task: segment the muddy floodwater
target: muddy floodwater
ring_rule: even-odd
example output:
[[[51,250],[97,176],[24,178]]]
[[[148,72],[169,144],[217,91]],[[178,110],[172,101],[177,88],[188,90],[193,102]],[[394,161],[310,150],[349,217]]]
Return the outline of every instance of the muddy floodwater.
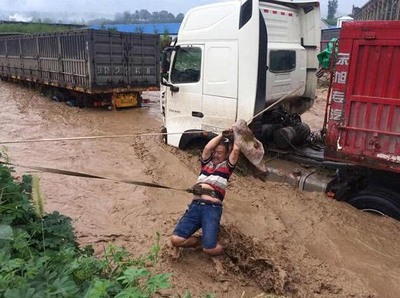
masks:
[[[188,290],[197,298],[211,292],[216,297],[256,297],[265,292],[285,297],[400,297],[400,223],[392,219],[360,212],[344,203],[331,200],[322,194],[300,192],[286,185],[262,181],[243,171],[233,174],[225,200],[221,234],[221,239],[227,246],[225,255],[210,259],[200,250],[184,250],[178,261],[172,258],[168,237],[191,199],[191,195],[181,191],[148,188],[106,180],[73,177],[32,171],[16,166],[17,175],[28,171],[40,177],[42,191],[46,198],[46,211],[57,210],[71,217],[80,245],[92,244],[99,253],[109,243],[125,246],[134,256],[147,252],[156,240],[156,234],[160,233],[161,259],[154,270],[172,273],[172,289],[158,295],[164,297],[176,297]],[[109,139],[75,140],[11,144],[5,145],[14,164],[46,167],[103,176],[118,180],[137,180],[185,189],[194,185],[199,169],[199,151],[182,151],[164,144],[160,136],[144,136]],[[146,101],[141,108],[116,111],[72,108],[42,96],[38,92],[9,83],[0,82],[0,141],[146,133],[159,132],[162,125],[157,94],[145,94]],[[324,94],[321,90],[320,107],[315,107],[306,117],[318,127],[322,122]]]

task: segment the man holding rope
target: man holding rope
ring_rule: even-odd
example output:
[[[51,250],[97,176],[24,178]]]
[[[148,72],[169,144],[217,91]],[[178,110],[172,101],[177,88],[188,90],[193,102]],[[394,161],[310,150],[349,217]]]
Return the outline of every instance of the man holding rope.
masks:
[[[210,140],[203,150],[201,158],[201,171],[196,184],[192,190],[194,196],[192,201],[184,215],[179,221],[171,237],[172,246],[185,248],[202,246],[205,253],[213,256],[222,254],[224,248],[218,241],[218,236],[223,206],[222,205],[228,181],[233,172],[239,157],[240,150],[238,145],[234,141],[232,145],[233,133],[229,131],[232,138],[228,138],[221,134]],[[202,237],[191,236],[201,228],[202,230]]]

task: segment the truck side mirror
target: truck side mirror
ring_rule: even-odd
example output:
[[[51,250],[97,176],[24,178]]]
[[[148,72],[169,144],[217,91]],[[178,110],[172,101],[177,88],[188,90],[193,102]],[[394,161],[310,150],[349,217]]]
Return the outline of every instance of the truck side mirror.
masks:
[[[170,87],[171,92],[179,92],[179,87],[175,86],[167,81],[168,80],[163,77],[161,81],[161,84],[165,86]]]
[[[179,87],[172,85],[170,87],[171,92],[179,92]]]
[[[167,73],[168,73],[170,66],[170,60],[171,54],[174,48],[172,47],[168,47],[164,49],[162,53],[161,70],[161,74],[164,78]]]
[[[172,84],[168,82],[168,71],[169,73],[171,55],[173,51],[178,49],[180,47],[168,47],[163,50],[162,56],[161,67],[161,75],[162,79],[161,80],[161,84],[165,86],[170,87],[171,92],[179,92],[179,87],[175,86]]]

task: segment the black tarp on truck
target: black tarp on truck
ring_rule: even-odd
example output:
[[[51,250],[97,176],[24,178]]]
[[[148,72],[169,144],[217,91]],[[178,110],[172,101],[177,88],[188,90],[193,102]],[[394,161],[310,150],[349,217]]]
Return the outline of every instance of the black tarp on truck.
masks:
[[[92,100],[94,105],[105,105],[110,104],[112,99],[117,101],[121,97],[126,104],[128,96],[146,90],[159,90],[160,78],[159,64],[160,60],[160,44],[158,35],[119,32],[87,29],[63,32],[46,33],[4,37],[0,37],[0,76],[4,78],[11,78],[49,85],[56,86],[63,89],[72,90],[75,97],[85,96],[85,105]]]

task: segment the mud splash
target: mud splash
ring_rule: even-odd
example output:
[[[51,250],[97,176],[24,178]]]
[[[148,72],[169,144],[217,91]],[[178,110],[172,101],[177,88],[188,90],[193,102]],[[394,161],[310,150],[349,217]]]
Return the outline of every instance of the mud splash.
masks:
[[[231,227],[222,227],[221,232],[221,238],[223,242],[229,243],[224,254],[226,257],[223,262],[224,266],[228,270],[237,274],[242,274],[251,279],[266,293],[272,293],[280,295],[293,295],[298,293],[295,278],[291,276],[291,270],[287,271],[281,268],[271,259],[264,256],[263,247],[256,243],[250,238],[241,233],[238,228],[230,226]]]

